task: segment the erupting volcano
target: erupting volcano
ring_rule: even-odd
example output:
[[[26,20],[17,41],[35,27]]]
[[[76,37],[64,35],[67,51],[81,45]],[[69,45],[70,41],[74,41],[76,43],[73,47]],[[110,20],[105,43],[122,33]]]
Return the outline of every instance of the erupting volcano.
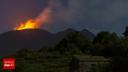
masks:
[[[28,20],[26,23],[22,23],[18,26],[14,28],[14,30],[18,30],[29,29],[35,29],[39,28],[38,24],[33,20],[32,19]]]
[[[44,9],[43,10],[36,18],[27,20],[25,23],[22,23],[15,27],[14,26],[14,30],[18,30],[31,29],[39,29],[43,23],[44,24],[45,24],[49,21],[51,20],[49,20],[51,16],[51,11],[52,13],[51,9],[52,10],[50,6],[49,6]]]

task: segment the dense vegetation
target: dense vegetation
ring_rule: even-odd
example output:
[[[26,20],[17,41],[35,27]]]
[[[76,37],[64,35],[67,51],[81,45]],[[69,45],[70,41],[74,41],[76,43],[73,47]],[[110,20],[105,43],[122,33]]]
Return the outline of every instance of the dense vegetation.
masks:
[[[15,57],[17,59],[16,66],[16,70],[13,72],[70,72],[68,71],[69,69],[68,64],[72,57],[76,55],[82,56],[84,55],[99,56],[103,56],[108,59],[110,59],[110,65],[102,69],[105,69],[103,70],[98,71],[97,69],[94,71],[91,72],[127,72],[128,70],[127,68],[128,64],[128,40],[127,33],[128,35],[128,30],[127,28],[125,32],[123,37],[116,36],[118,35],[116,33],[106,32],[101,32],[97,34],[93,40],[91,40],[85,37],[85,36],[78,32],[73,32],[71,33],[65,38],[55,47],[50,47],[52,48],[46,47],[44,47],[37,51],[30,50],[29,48],[25,48],[17,52],[17,54],[12,57]]]

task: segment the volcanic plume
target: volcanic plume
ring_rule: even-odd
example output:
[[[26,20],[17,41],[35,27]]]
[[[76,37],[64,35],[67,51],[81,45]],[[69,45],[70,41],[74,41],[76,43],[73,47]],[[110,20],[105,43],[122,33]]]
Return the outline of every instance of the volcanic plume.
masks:
[[[41,25],[47,23],[49,21],[51,14],[51,9],[52,11],[51,7],[52,9],[51,5],[48,5],[36,18],[27,20],[25,23],[22,23],[15,27],[14,30],[18,30],[29,29],[37,29],[41,27]],[[52,2],[52,1],[51,0],[51,2]]]

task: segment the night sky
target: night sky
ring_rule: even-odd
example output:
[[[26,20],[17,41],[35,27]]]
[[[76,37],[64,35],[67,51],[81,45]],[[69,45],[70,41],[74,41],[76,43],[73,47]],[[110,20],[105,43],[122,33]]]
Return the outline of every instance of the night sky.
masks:
[[[55,1],[53,5],[56,5],[54,15],[52,16],[55,16],[52,23],[51,22],[48,24],[43,25],[42,28],[45,29],[49,30],[51,32],[57,32],[68,28],[72,28],[80,30],[85,29],[87,29],[94,33],[96,33],[100,31],[108,31],[115,32],[119,34],[123,33],[123,32],[125,28],[128,24],[128,0],[52,0]],[[27,19],[34,18],[39,15],[39,14],[42,10],[48,6],[48,4],[49,0],[0,0],[0,33],[5,32],[11,30],[18,24],[27,20]]]

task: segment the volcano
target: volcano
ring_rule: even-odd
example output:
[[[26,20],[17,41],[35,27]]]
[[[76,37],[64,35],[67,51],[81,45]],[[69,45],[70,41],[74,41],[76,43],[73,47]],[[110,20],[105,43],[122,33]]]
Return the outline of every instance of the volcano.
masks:
[[[39,29],[26,29],[24,30],[18,30],[6,32],[2,34],[0,34],[0,55],[4,55],[13,54],[17,52],[19,50],[23,48],[30,48],[34,50],[38,50],[44,46],[48,46],[49,47],[57,45],[57,44],[71,32],[75,32],[77,30],[69,29],[59,32],[55,34],[49,32],[45,30]],[[95,36],[90,32],[87,30],[82,31],[80,32],[83,33],[87,37],[91,38]]]

